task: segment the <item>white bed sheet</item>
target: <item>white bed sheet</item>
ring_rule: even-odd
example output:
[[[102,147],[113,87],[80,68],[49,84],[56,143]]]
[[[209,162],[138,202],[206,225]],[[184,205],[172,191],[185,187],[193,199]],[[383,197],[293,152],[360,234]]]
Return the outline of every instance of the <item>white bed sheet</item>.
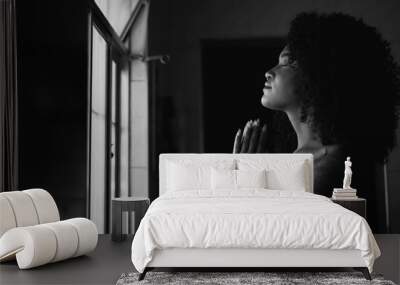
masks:
[[[132,245],[132,261],[136,269],[141,273],[152,258],[155,249],[178,248],[260,248],[321,249],[360,249],[360,253],[371,273],[374,261],[381,254],[368,224],[362,217],[334,203],[326,197],[306,192],[251,189],[244,189],[233,191],[228,190],[215,192],[207,191],[183,191],[166,193],[158,198],[151,204],[136,233]]]

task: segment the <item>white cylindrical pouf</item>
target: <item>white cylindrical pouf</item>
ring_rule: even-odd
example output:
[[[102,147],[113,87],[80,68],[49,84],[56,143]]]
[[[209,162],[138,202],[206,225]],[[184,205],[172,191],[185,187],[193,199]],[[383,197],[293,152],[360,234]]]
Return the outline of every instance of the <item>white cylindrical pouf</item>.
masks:
[[[15,217],[17,227],[22,227],[35,225],[39,223],[37,213],[34,205],[32,200],[29,195],[21,191],[12,191],[8,192],[2,192],[3,197],[7,198],[13,210]]]
[[[55,222],[60,220],[58,209],[54,200],[52,196],[46,191],[42,189],[31,189],[27,190],[22,191],[30,196],[34,204],[39,220],[39,224]]]
[[[95,249],[97,244],[98,238],[98,233],[97,228],[93,222],[87,219],[83,218],[75,218],[63,221],[63,222],[69,223],[74,226],[78,233],[79,242],[77,250],[74,257],[85,254]]]
[[[54,257],[56,253],[57,243],[55,234],[51,229],[38,225],[36,226],[22,227],[11,229],[4,234],[1,239],[0,254],[8,251],[8,254],[16,254],[17,263],[20,269],[26,269],[39,266],[50,262]]]
[[[0,193],[0,237],[8,230],[16,227],[16,222],[13,210],[10,203],[7,198],[2,195],[4,193]]]
[[[47,223],[40,226],[47,227],[53,231],[56,236],[57,244],[56,254],[51,262],[55,262],[73,257],[77,250],[78,246],[78,240],[79,242],[78,234],[74,227],[70,224],[63,221],[59,222]]]

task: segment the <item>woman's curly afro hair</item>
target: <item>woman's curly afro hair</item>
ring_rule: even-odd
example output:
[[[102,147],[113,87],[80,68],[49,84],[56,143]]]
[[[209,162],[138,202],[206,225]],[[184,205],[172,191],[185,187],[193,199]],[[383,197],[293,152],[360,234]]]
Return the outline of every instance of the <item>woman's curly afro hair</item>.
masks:
[[[291,23],[287,39],[287,43],[290,53],[290,60],[297,62],[299,70],[299,92],[302,102],[302,120],[310,122],[314,130],[319,136],[323,144],[339,144],[363,151],[378,161],[384,160],[395,144],[396,139],[395,132],[397,127],[400,85],[400,69],[391,54],[390,45],[375,28],[367,25],[361,20],[341,13],[323,14],[310,12],[298,14]]]

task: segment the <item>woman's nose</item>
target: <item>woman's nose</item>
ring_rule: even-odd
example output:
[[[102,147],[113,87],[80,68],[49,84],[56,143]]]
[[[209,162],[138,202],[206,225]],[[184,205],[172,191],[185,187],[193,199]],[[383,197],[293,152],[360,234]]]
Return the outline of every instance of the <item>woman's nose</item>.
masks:
[[[272,71],[270,70],[266,72],[265,76],[267,80],[267,82],[270,82],[273,78],[274,77]]]

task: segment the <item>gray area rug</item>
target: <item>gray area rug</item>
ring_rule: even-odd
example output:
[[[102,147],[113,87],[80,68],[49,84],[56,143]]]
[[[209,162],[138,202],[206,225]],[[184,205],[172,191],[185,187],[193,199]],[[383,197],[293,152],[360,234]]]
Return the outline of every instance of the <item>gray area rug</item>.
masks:
[[[327,284],[331,285],[335,284],[374,284],[395,285],[393,281],[384,280],[381,275],[372,275],[373,281],[366,280],[360,272],[148,272],[144,280],[138,281],[139,273],[132,273],[122,274],[116,284],[118,285],[151,284],[163,285],[164,284],[178,285],[189,284],[211,284],[216,285],[220,284],[224,285],[239,284],[280,284],[284,285],[299,284]]]

